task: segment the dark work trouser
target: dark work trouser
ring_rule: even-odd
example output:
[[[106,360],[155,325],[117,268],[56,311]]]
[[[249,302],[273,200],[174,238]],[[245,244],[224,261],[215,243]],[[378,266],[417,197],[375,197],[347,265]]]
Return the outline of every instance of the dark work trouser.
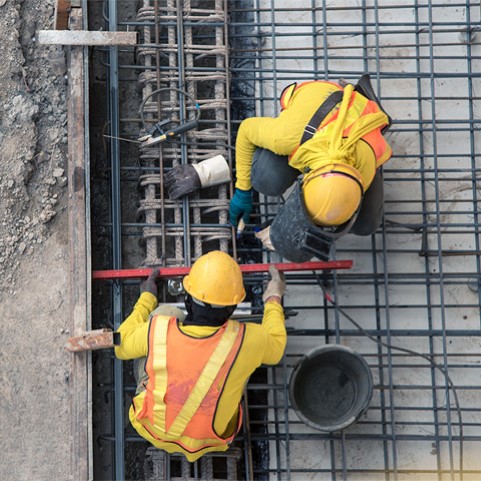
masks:
[[[282,195],[294,182],[300,174],[300,172],[288,165],[288,157],[278,155],[266,149],[257,148],[253,157],[251,176],[252,187],[257,191],[265,195],[274,196]],[[383,200],[384,196],[383,181],[380,171],[378,170],[368,190],[365,192],[359,213],[355,222],[350,232],[356,235],[363,236],[367,236],[373,234],[381,224],[384,212],[384,204]]]

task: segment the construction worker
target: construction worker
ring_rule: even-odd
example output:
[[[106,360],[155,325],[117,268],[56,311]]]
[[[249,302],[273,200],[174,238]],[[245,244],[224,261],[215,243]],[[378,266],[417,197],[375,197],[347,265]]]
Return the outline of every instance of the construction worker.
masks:
[[[263,294],[264,310],[262,324],[229,320],[237,306],[246,296],[240,268],[231,256],[220,251],[213,251],[198,258],[183,281],[186,293],[185,304],[187,315],[174,306],[163,305],[157,308],[157,268],[140,286],[141,294],[132,312],[119,328],[121,343],[115,350],[116,357],[123,360],[134,359],[134,372],[137,382],[137,389],[129,414],[132,425],[141,436],[157,447],[171,453],[183,453],[191,463],[209,451],[226,451],[241,427],[242,417],[241,398],[249,376],[262,364],[277,364],[282,357],[286,342],[286,333],[281,300],[285,290],[285,280],[275,267],[270,268],[271,278]]]
[[[297,179],[296,186],[270,226],[258,235],[266,245],[293,261],[307,260],[314,254],[321,258],[334,239],[348,232],[360,235],[370,235],[376,231],[383,217],[383,184],[379,169],[393,154],[382,132],[390,125],[390,119],[380,106],[370,83],[369,76],[365,74],[355,86],[343,82],[344,87],[328,81],[313,81],[290,85],[284,89],[280,100],[282,111],[277,118],[260,117],[245,119],[240,125],[236,141],[236,189],[230,204],[230,222],[236,226],[240,217],[247,223],[253,208],[252,188],[266,195],[274,196],[283,194]]]

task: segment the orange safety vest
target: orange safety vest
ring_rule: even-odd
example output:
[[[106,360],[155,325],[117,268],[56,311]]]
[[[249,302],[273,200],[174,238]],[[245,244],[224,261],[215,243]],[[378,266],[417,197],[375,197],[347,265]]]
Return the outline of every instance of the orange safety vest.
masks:
[[[376,102],[368,99],[358,92],[353,92],[350,100],[342,134],[343,138],[347,138],[353,126],[361,117],[382,111]],[[375,156],[377,169],[391,157],[392,153],[391,148],[384,138],[381,131],[381,126],[364,135],[360,138],[370,146]],[[339,113],[339,109],[335,108],[328,114],[317,128],[317,131],[311,139],[306,142],[315,139],[318,141],[323,139],[327,140],[331,138],[334,125]],[[289,107],[292,103],[294,92],[316,81],[311,81],[298,84],[292,84],[286,87],[281,94],[280,103],[283,110]],[[296,155],[300,146],[299,144],[289,157],[289,164],[296,164]],[[339,86],[331,82],[324,82],[336,87],[340,90],[344,90]],[[323,166],[320,165],[309,166],[312,170]],[[386,126],[388,122],[388,118],[386,114]]]
[[[182,333],[175,317],[157,315],[152,318],[149,330],[149,348],[146,366],[148,377],[145,391],[134,397],[130,416],[131,422],[139,434],[158,447],[169,452],[181,452],[191,461],[210,451],[226,451],[240,428],[242,420],[242,409],[240,405],[236,431],[227,438],[220,437],[214,430],[214,420],[218,403],[230,371],[242,344],[245,328],[245,324],[229,320],[214,335],[204,338],[195,338]]]

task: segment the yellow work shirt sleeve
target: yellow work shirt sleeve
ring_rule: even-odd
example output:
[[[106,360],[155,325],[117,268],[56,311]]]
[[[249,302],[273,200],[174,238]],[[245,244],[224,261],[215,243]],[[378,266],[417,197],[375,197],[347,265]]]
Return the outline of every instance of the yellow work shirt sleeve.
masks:
[[[257,117],[253,117],[244,120],[240,125],[236,140],[236,182],[235,187],[244,190],[248,190],[252,188],[251,179],[251,171],[253,155],[257,147],[267,149],[279,155],[289,155],[295,147],[296,143],[292,132],[285,133],[284,125],[281,118]]]
[[[274,365],[278,363],[281,359],[285,349],[287,338],[285,326],[285,320],[283,307],[278,302],[267,302],[265,305],[262,326],[267,335],[266,338],[267,340],[262,361],[263,364]]]
[[[157,298],[149,292],[143,292],[140,296],[132,312],[119,327],[118,331],[121,337],[121,342],[120,346],[115,347],[115,353],[116,357],[123,360],[127,360],[147,356],[148,350],[148,331],[150,323],[148,321],[150,313],[158,306]]]

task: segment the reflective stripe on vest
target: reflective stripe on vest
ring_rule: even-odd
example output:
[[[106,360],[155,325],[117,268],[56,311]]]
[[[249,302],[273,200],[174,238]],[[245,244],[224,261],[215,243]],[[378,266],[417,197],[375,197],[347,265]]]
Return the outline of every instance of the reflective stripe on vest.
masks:
[[[155,439],[177,444],[190,453],[213,446],[227,445],[231,442],[237,430],[227,439],[220,438],[214,431],[213,426],[216,408],[224,387],[226,379],[241,346],[245,325],[235,321],[229,321],[213,335],[207,338],[193,338],[182,333],[178,328],[176,319],[163,316],[154,316],[151,322],[149,337],[149,353],[146,365],[146,371],[149,376],[142,407],[134,416]],[[194,345],[194,356],[181,372],[175,372],[181,356],[189,356],[189,347]]]

